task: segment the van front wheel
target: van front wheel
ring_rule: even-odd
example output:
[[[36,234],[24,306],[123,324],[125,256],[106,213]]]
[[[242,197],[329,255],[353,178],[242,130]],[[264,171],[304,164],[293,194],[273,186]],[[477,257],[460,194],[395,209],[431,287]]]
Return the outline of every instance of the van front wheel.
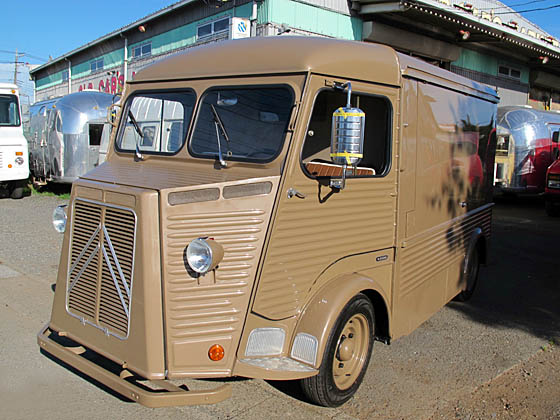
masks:
[[[341,312],[329,336],[325,349],[321,366],[317,375],[301,380],[302,390],[309,399],[316,404],[328,407],[335,407],[341,405],[353,396],[360,385],[367,368],[371,356],[374,338],[374,311],[370,301],[364,294],[358,294],[350,300]]]

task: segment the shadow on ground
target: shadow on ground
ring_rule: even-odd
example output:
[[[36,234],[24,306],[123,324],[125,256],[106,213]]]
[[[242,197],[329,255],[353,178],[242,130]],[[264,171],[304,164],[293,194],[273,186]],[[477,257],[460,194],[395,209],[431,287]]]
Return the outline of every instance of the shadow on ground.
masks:
[[[560,218],[553,218],[546,216],[542,199],[500,199],[494,208],[492,230],[492,238],[489,262],[488,266],[482,269],[478,287],[472,299],[466,303],[452,302],[449,307],[463,313],[474,321],[492,326],[521,329],[540,338],[549,339],[560,337]]]

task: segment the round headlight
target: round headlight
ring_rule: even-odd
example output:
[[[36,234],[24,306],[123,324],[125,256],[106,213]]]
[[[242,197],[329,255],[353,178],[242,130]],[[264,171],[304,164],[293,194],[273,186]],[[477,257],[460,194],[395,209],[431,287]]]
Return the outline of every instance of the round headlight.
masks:
[[[194,240],[188,245],[186,253],[188,263],[192,270],[198,273],[203,274],[214,269],[221,260],[223,256],[223,247],[211,239],[207,239],[199,238]]]
[[[66,205],[60,205],[55,208],[53,212],[52,219],[53,225],[55,230],[60,233],[64,233],[66,225],[67,218],[66,211]]]
[[[19,156],[15,158],[15,162],[19,165],[22,165],[24,163],[24,159],[20,156]]]

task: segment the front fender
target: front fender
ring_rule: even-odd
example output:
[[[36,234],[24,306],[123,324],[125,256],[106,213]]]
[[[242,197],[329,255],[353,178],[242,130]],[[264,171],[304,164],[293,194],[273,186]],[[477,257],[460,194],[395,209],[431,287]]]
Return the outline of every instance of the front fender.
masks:
[[[314,295],[309,301],[303,311],[299,322],[295,330],[294,339],[301,333],[311,335],[317,339],[317,345],[316,358],[313,365],[317,369],[321,364],[325,347],[330,333],[341,311],[351,298],[357,294],[363,292],[371,299],[372,294],[378,294],[383,301],[385,308],[376,308],[375,313],[379,310],[387,311],[387,298],[384,294],[383,289],[378,282],[370,278],[357,273],[338,276],[329,281],[319,290]]]

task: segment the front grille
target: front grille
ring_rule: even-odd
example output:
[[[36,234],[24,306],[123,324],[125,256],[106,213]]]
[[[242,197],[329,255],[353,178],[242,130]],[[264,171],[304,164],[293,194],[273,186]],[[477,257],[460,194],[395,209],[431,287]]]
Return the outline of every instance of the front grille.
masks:
[[[3,155],[1,151],[0,153],[0,169],[4,168],[3,167]]]
[[[73,210],[70,254],[67,291],[67,309],[70,314],[89,324],[93,325],[103,330],[108,334],[123,338],[128,336],[130,316],[130,307],[132,290],[135,240],[136,216],[132,210],[101,203],[77,199],[74,203]]]

